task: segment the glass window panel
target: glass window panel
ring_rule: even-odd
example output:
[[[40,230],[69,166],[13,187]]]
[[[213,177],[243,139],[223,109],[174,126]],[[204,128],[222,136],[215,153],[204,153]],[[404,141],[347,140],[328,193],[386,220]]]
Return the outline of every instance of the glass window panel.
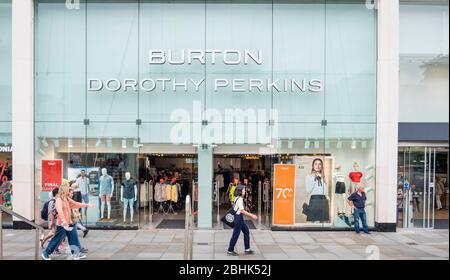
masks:
[[[42,186],[43,176],[53,176],[50,181],[55,182],[61,178],[57,178],[51,173],[42,174],[47,171],[43,167],[44,161],[53,160],[62,162],[62,175],[62,179],[70,181],[76,179],[72,171],[73,168],[80,168],[85,166],[86,145],[85,126],[81,123],[49,122],[35,122],[35,193],[39,194],[40,202],[40,209],[49,200],[51,191],[54,187],[48,187]]]
[[[0,70],[0,121],[11,121],[11,27],[11,1],[2,0],[0,3]],[[0,133],[3,132],[1,129]]]
[[[278,0],[273,3],[273,71],[274,79],[287,80],[288,92],[273,91],[273,108],[278,111],[280,122],[320,122],[324,116],[324,90],[310,91],[310,83],[314,80],[319,80],[324,87],[325,73],[325,1],[286,1]],[[318,90],[318,86],[313,89]]]
[[[207,55],[206,72],[206,108],[219,110],[223,113],[227,109],[233,109],[237,108],[254,110],[271,108],[271,90],[267,88],[267,81],[271,79],[272,57],[272,6],[271,1],[259,0],[261,1],[246,2],[231,0],[233,1],[206,1],[206,51],[217,50],[221,52],[215,55],[211,53]],[[250,87],[253,85],[259,85],[259,87]]]
[[[138,89],[137,84],[139,59],[138,34],[139,17],[137,1],[119,1],[115,2],[88,2],[87,9],[87,44],[86,55],[88,88],[87,97],[87,116],[90,120],[99,121],[135,121],[138,117]]]
[[[204,65],[197,59],[190,60],[190,52],[194,52],[192,57],[198,57],[205,47],[205,5],[203,1],[143,1],[140,5],[139,46],[140,50],[139,65],[139,75],[140,81],[145,81],[139,95],[139,116],[144,122],[149,121],[153,122],[158,121],[165,122],[174,120],[172,114],[178,109],[189,113],[188,117],[192,119],[195,106],[204,107],[204,88],[205,84],[204,77]],[[154,56],[153,62],[162,61],[156,58],[164,52],[165,64],[150,63],[151,51]],[[161,79],[167,79],[164,83]]]
[[[354,220],[352,215],[351,208],[347,205],[346,198],[360,186],[364,186],[367,198],[366,205],[367,220],[369,226],[374,226],[375,188],[375,161],[376,124],[329,124],[325,129],[325,153],[331,157],[333,166],[330,168],[333,174],[332,183],[332,192],[330,196],[333,202],[331,206],[331,211],[333,219],[333,226],[338,227],[350,227],[354,225]],[[362,178],[357,177],[362,174]]]
[[[85,4],[81,1],[79,9],[68,9],[64,0],[54,0],[50,1],[36,1],[35,31],[35,115],[36,121],[82,121],[85,117],[86,90],[85,75],[85,59],[86,55],[85,46],[86,42],[85,25]]]
[[[424,3],[412,5],[400,5],[400,110],[399,118],[401,122],[448,122],[449,118],[448,105],[449,93],[449,55],[448,5],[436,5],[436,3]]]
[[[325,105],[326,119],[330,122],[376,122],[376,82],[377,60],[377,32],[376,10],[368,8],[365,1],[354,0],[341,3],[326,4],[326,30],[325,34],[326,54],[326,80],[325,87],[326,101]]]
[[[89,200],[97,206],[89,209],[86,221],[87,224],[99,227],[109,227],[113,226],[126,227],[136,227],[139,223],[139,197],[141,185],[139,175],[138,156],[139,150],[137,133],[138,131],[135,123],[127,123],[93,122],[87,128],[87,148],[85,169],[92,173],[90,179],[94,182],[91,186],[90,196]],[[123,182],[127,180],[126,173],[130,173],[131,185]],[[107,177],[112,179],[112,184],[108,183]]]

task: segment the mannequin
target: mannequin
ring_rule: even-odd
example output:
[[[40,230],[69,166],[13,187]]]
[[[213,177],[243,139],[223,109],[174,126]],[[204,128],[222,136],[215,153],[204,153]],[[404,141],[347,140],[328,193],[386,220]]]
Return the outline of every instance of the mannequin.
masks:
[[[100,178],[100,187],[99,191],[101,202],[101,208],[100,219],[104,219],[104,213],[105,203],[106,201],[107,209],[107,217],[108,221],[110,219],[111,209],[111,197],[113,196],[114,190],[114,182],[113,178],[109,175],[107,174],[107,170],[108,169],[104,168],[101,171],[102,175]]]
[[[159,205],[158,212],[164,212],[164,209],[162,203],[166,201],[166,185],[165,180],[164,178],[160,178],[158,183],[155,184],[155,201],[158,202]]]
[[[355,192],[361,182],[361,178],[362,179],[364,174],[360,171],[360,168],[358,162],[355,162],[353,166],[353,172],[352,170],[349,174],[349,177],[351,182],[351,186],[349,194]]]
[[[125,175],[125,180],[122,182],[121,187],[120,193],[121,197],[121,202],[125,203],[124,204],[123,215],[123,221],[125,224],[126,220],[127,209],[129,206],[130,210],[131,223],[133,223],[134,209],[134,204],[137,200],[137,185],[135,181],[131,180],[131,176],[130,172],[126,172]]]
[[[345,204],[346,194],[345,196],[346,191],[345,178],[344,174],[341,172],[341,168],[342,168],[340,164],[336,164],[335,171],[333,175],[335,183],[335,195],[336,203],[337,207],[336,208],[338,216],[346,215],[345,214]]]

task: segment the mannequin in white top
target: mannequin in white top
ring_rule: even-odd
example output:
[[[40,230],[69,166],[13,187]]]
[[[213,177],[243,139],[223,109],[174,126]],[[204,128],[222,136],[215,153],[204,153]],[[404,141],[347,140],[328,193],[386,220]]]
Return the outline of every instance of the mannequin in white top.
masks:
[[[121,202],[124,203],[123,207],[123,222],[125,223],[126,221],[127,209],[130,208],[130,213],[131,223],[133,223],[134,211],[134,204],[137,200],[137,185],[135,181],[131,179],[131,173],[126,171],[125,176],[125,180],[122,182],[120,192]]]
[[[336,211],[338,215],[344,215],[346,211],[345,210],[346,189],[345,182],[345,175],[341,172],[342,166],[338,163],[335,167],[335,171],[333,175],[333,177],[335,185],[335,190],[334,195],[335,193],[336,207]]]
[[[114,182],[113,178],[109,175],[107,174],[107,170],[108,169],[104,168],[100,171],[102,172],[102,176],[100,178],[100,187],[99,191],[101,202],[101,219],[104,219],[104,213],[105,203],[106,201],[107,209],[107,215],[108,219],[110,219],[111,209],[111,197],[113,196],[114,190]]]

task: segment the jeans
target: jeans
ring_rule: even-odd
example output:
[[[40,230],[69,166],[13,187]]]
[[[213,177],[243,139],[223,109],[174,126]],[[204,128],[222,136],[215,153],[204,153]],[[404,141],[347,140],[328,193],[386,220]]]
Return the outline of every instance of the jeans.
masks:
[[[89,194],[87,193],[85,194],[80,195],[82,196],[82,202],[88,204],[89,204]],[[87,208],[84,208],[84,214],[86,217],[87,213]]]
[[[129,199],[125,198],[123,200],[124,205],[123,210],[123,219],[125,222],[126,218],[127,209],[129,206],[130,210],[130,213],[131,221],[133,221],[134,209],[134,198]]]
[[[74,228],[70,231],[66,231],[63,226],[57,226],[55,234],[53,238],[52,238],[44,252],[45,256],[48,256],[52,254],[57,247],[63,240],[65,236],[67,236],[69,244],[72,250],[73,254],[76,250],[78,254],[81,247],[78,237],[76,228]]]
[[[250,238],[248,226],[245,224],[244,219],[242,214],[237,215],[236,213],[235,218],[235,226],[233,230],[233,232],[229,245],[228,251],[234,251],[234,248],[238,240],[241,230],[244,235],[244,244],[245,250],[250,249]]]
[[[358,234],[360,231],[359,219],[361,218],[362,226],[363,224],[363,229],[365,233],[368,233],[369,231],[367,223],[367,218],[366,214],[365,209],[359,209],[355,208],[354,211],[354,222],[355,230]]]

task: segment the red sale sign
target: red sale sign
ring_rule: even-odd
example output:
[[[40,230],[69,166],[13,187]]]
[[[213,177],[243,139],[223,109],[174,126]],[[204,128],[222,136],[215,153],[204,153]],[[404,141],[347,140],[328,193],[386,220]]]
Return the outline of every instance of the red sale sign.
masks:
[[[63,167],[62,160],[42,160],[42,192],[49,192],[51,191],[55,188],[60,186],[62,182],[62,169]]]

